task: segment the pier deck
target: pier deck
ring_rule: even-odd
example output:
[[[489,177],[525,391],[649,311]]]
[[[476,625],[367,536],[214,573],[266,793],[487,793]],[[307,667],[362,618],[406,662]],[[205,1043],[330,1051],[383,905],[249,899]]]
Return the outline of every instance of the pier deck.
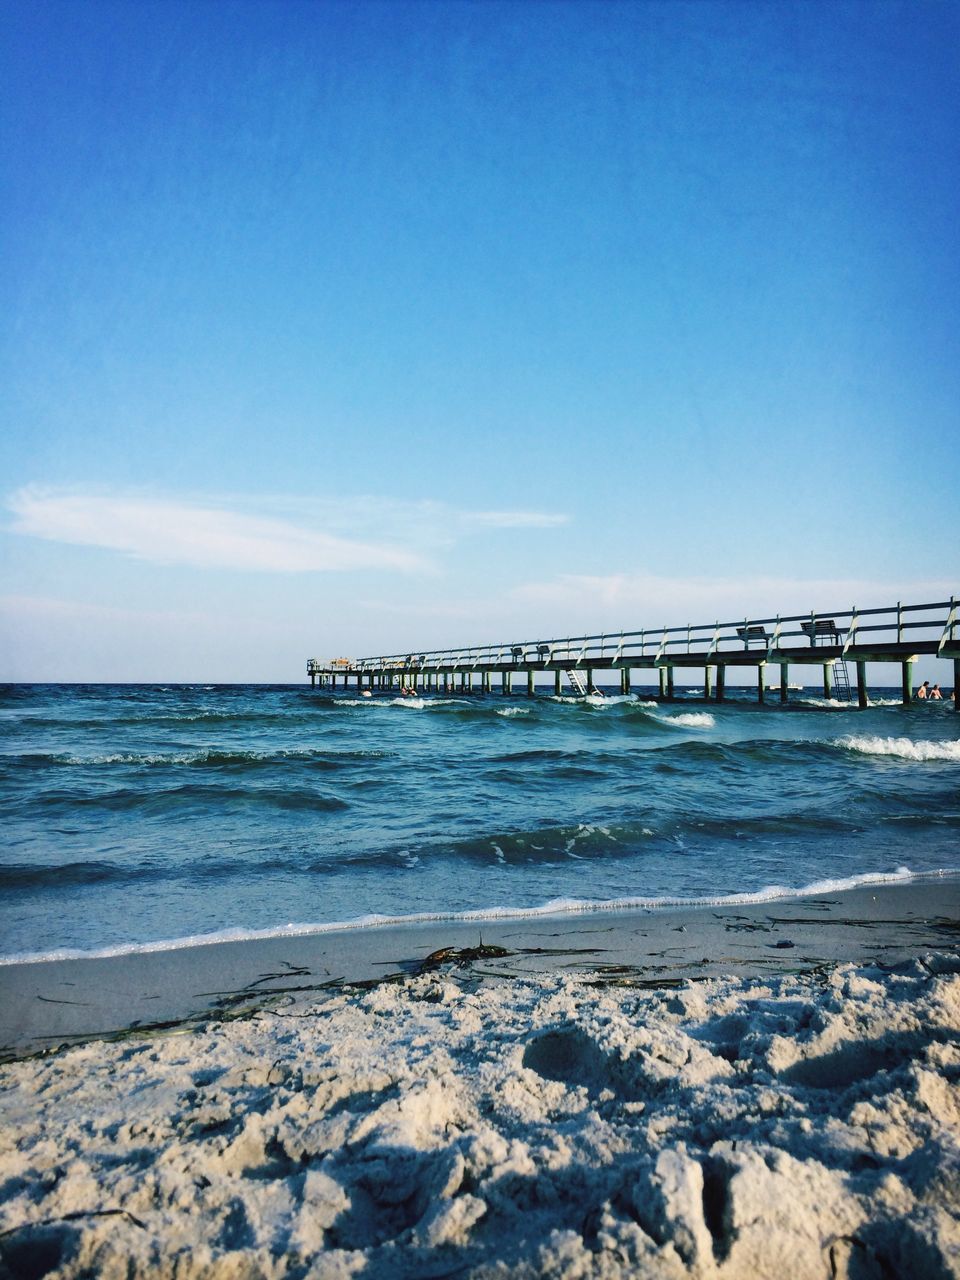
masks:
[[[307,673],[313,686],[355,680],[357,687],[382,688],[472,688],[475,676],[489,693],[493,676],[499,676],[501,692],[512,693],[514,677],[525,678],[527,694],[534,695],[537,673],[553,673],[555,692],[560,693],[563,674],[574,671],[588,692],[594,688],[594,672],[619,670],[622,691],[629,692],[631,670],[659,670],[661,696],[672,697],[675,670],[697,668],[705,672],[705,697],[723,701],[726,669],[756,667],[758,700],[765,701],[767,667],[780,666],[780,701],[788,700],[788,670],[791,665],[821,666],[825,696],[832,696],[840,664],[855,663],[857,700],[861,707],[867,706],[866,663],[900,663],[904,703],[913,700],[913,663],[923,654],[953,661],[953,688],[960,686],[960,630],[956,597],[947,601],[861,610],[814,612],[806,614],[573,637],[521,641],[352,659],[308,660]]]

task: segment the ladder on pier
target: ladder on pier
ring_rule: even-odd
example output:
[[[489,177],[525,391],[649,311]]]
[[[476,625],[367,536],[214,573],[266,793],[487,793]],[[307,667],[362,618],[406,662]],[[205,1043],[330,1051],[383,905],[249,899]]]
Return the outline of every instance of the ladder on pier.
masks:
[[[837,659],[833,664],[833,694],[836,700],[849,702],[852,698],[852,692],[847,664],[843,659]]]
[[[579,672],[573,669],[568,669],[565,674],[570,685],[575,694],[579,696],[586,696],[588,691],[585,683]]]

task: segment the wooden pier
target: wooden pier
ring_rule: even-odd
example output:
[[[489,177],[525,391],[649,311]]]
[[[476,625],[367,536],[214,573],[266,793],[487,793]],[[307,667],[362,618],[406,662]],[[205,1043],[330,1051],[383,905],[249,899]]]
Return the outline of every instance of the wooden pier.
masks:
[[[545,640],[541,639],[353,659],[309,660],[306,669],[312,686],[354,682],[357,688],[492,692],[495,676],[502,694],[522,691],[534,697],[537,673],[553,673],[554,694],[561,694],[564,678],[574,695],[594,693],[596,673],[618,671],[622,693],[629,693],[633,670],[657,670],[661,698],[673,698],[676,671],[703,669],[705,698],[723,702],[728,668],[757,668],[757,700],[763,703],[770,693],[767,682],[771,667],[779,667],[779,701],[788,702],[790,666],[821,668],[824,697],[852,697],[846,663],[856,665],[855,692],[859,708],[867,707],[866,663],[894,663],[900,666],[903,704],[914,700],[913,665],[922,654],[953,661],[953,689],[960,687],[960,629],[957,598],[942,602],[771,617]]]

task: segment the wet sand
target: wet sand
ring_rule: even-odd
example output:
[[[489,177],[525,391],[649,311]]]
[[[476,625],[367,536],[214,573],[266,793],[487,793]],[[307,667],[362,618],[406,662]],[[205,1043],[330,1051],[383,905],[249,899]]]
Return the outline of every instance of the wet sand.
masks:
[[[573,914],[474,923],[432,922],[189,946],[166,951],[0,966],[0,1057],[20,1056],[56,1045],[172,1023],[234,1017],[266,1005],[313,1003],[346,988],[420,974],[428,956],[445,948],[468,953],[439,967],[475,981],[494,981],[541,973],[582,975],[597,983],[665,987],[683,980],[723,975],[747,976],[811,971],[832,963],[873,961],[891,966],[929,950],[951,950],[960,945],[960,876],[945,876],[758,903]],[[482,942],[491,952],[470,955]]]

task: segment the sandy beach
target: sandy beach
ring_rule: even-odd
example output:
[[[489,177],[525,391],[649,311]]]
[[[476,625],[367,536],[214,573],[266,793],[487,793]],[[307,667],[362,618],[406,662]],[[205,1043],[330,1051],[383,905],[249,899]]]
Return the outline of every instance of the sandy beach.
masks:
[[[750,904],[504,920],[476,925],[443,923],[359,930],[0,967],[3,1138],[0,1147],[0,1274],[8,1276],[520,1276],[941,1277],[960,1273],[960,879],[943,877]]]

